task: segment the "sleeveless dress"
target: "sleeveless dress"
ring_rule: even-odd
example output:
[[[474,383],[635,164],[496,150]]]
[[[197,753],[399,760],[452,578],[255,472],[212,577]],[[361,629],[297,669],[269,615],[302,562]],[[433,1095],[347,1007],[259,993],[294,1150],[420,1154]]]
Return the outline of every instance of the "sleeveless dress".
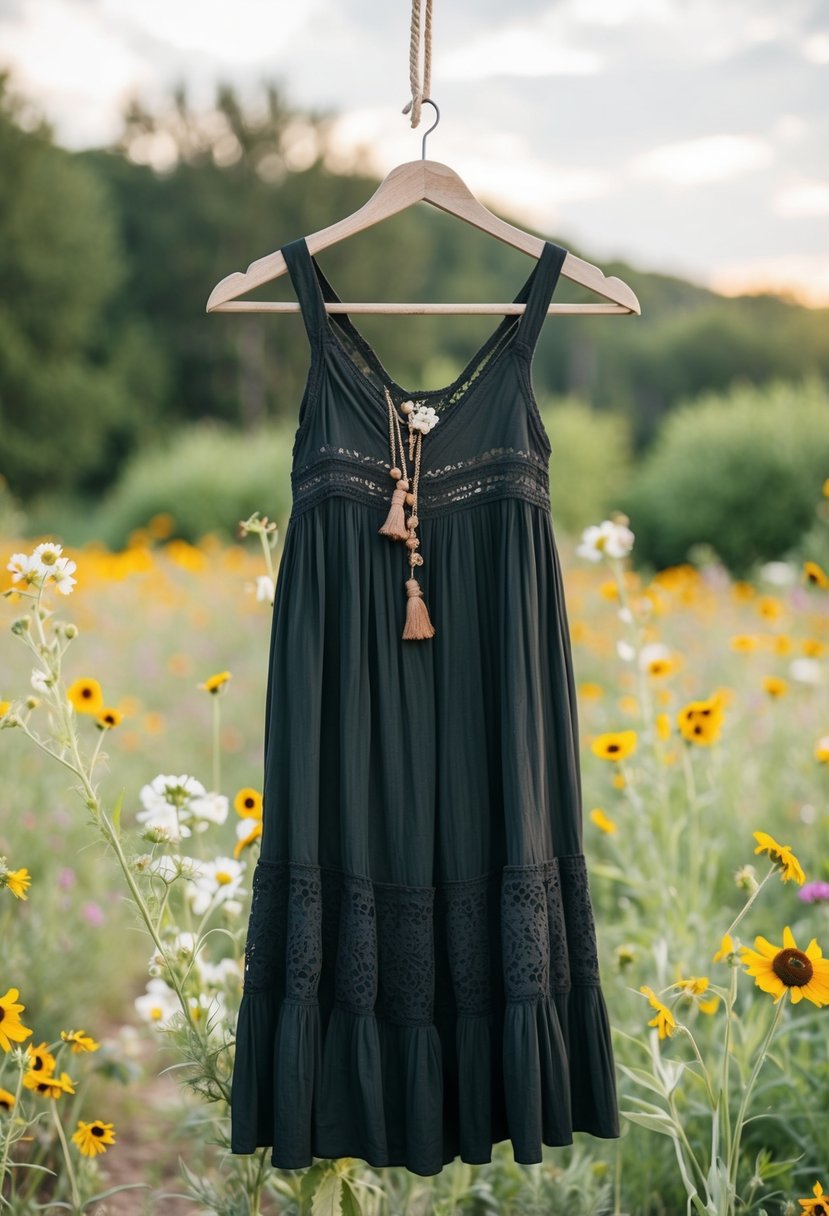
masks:
[[[323,302],[338,299],[303,238],[282,248],[311,342],[311,361],[293,449],[292,502],[275,593],[265,717],[263,833],[254,873],[231,1095],[231,1152],[240,1155],[271,1145],[273,1165],[293,1170],[320,1158],[354,1157],[431,1176],[457,1156],[469,1163],[489,1162],[493,1143],[510,1139],[517,1163],[538,1163],[545,1145],[570,1145],[574,1130],[612,1139],[619,1135],[613,1059],[582,842],[577,710],[562,579],[550,513],[548,466],[551,449],[530,384],[532,355],[566,252],[548,241],[517,297],[525,313],[506,316],[452,385],[438,391],[411,391],[397,385],[345,314],[326,314]],[[418,573],[435,636],[402,641],[409,551],[377,532],[387,516],[392,490],[386,386],[396,406],[408,399],[434,406],[439,422],[423,439],[418,512],[423,561]]]

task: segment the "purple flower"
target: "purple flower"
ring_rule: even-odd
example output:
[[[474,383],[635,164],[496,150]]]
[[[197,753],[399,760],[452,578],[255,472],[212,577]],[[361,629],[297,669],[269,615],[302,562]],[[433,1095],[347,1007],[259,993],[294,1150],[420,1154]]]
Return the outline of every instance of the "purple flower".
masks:
[[[105,919],[104,913],[100,906],[94,901],[89,901],[84,903],[81,909],[81,913],[85,920],[91,925],[98,927],[104,923]]]
[[[71,867],[63,867],[58,871],[57,879],[58,885],[63,889],[69,889],[74,886],[76,877],[75,872]]]
[[[813,881],[804,885],[798,892],[798,897],[805,902],[810,903],[829,902],[829,882],[821,881]]]

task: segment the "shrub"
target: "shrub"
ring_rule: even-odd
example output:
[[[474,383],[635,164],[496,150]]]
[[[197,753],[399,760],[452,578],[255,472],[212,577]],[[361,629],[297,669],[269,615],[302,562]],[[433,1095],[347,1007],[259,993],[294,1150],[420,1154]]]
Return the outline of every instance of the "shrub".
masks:
[[[578,398],[566,397],[552,401],[542,408],[542,418],[552,446],[550,469],[550,490],[553,515],[557,529],[570,534],[577,533],[618,505],[617,500],[629,482],[631,454],[630,428],[626,419],[620,415],[597,410]]]
[[[755,562],[782,557],[798,543],[812,524],[820,488],[829,471],[829,396],[825,385],[817,379],[796,383],[777,382],[762,388],[738,386],[725,395],[706,395],[679,408],[665,423],[621,505],[631,519],[640,560],[660,568],[685,561],[693,544],[709,544],[735,574],[745,574]]]
[[[192,541],[209,532],[232,537],[238,522],[258,510],[284,525],[291,503],[290,472],[294,425],[285,424],[245,433],[213,423],[182,428],[161,448],[143,450],[129,461],[121,478],[101,506],[94,532],[114,548],[125,543],[131,531],[146,524],[155,514],[168,513],[173,517],[173,535]]]

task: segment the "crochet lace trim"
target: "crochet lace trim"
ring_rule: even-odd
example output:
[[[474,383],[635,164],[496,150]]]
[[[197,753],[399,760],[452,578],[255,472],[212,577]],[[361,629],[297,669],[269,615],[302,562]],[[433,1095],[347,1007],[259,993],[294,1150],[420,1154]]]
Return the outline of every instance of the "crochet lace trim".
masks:
[[[496,1001],[527,1002],[577,986],[597,986],[600,981],[595,932],[584,856],[579,853],[527,866],[508,866],[468,881],[444,883],[441,887],[417,887],[377,883],[368,878],[314,865],[259,859],[254,872],[252,901],[245,954],[245,991],[282,993],[289,1002],[315,1004],[321,981],[333,983],[335,1003],[358,1014],[373,1014],[398,1024],[421,1025],[432,1023],[437,962],[448,970],[457,1013],[477,1017],[492,1012]]]

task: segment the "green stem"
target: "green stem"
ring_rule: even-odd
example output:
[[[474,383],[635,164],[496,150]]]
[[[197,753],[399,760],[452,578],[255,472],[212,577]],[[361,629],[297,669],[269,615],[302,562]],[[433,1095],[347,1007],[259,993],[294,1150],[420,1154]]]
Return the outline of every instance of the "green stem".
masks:
[[[744,918],[752,906],[762,890],[777,868],[773,863],[768,872],[751,895],[737,916],[726,931],[725,936],[732,936],[735,929]]]
[[[221,788],[220,777],[220,708],[219,699],[221,694],[217,692],[213,696],[213,712],[212,751],[213,791],[218,794]]]
[[[3,1144],[2,1155],[0,1158],[0,1198],[2,1195],[2,1186],[6,1172],[9,1153],[11,1142],[14,1114],[17,1110],[22,1090],[23,1068],[19,1069],[17,1084],[14,1099],[14,1105],[8,1115],[8,1123]]]
[[[728,1164],[729,1178],[733,1189],[736,1193],[737,1176],[739,1165],[739,1152],[743,1127],[745,1122],[745,1117],[751,1095],[756,1082],[781,1018],[788,989],[779,1000],[775,1009],[775,1013],[765,1037],[747,1085],[746,1084],[735,1124],[734,1137]]]
[[[273,584],[275,582],[275,574],[272,559],[272,551],[268,535],[262,530],[259,534],[263,549],[266,567],[268,574]]]
[[[700,1066],[708,1097],[713,1109],[716,1105],[716,1101],[708,1070],[703,1060],[693,1035],[688,1027],[678,1022],[677,1029],[685,1033],[689,1039],[695,1056]]]
[[[56,1099],[49,1098],[53,1119],[62,1148],[71,1189],[73,1209],[78,1216],[84,1211],[67,1140],[57,1108]]]
[[[736,967],[732,967],[729,995],[726,1006],[726,1022],[723,1052],[723,1063],[721,1083],[723,1132],[726,1149],[726,1157],[730,1159],[732,1134],[730,1108],[730,1062],[733,1012],[737,994],[738,972]]]

